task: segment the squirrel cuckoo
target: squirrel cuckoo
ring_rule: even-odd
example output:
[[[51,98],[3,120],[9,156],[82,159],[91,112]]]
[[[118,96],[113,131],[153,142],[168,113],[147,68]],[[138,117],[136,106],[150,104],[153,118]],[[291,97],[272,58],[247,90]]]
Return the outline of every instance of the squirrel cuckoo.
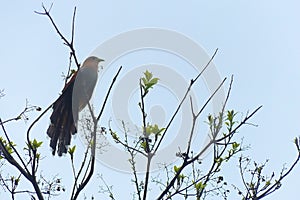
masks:
[[[100,61],[105,61],[94,56],[90,56],[83,63],[79,70],[75,72],[69,82],[65,86],[62,91],[62,93],[59,97],[53,104],[53,110],[52,114],[50,118],[51,123],[47,130],[47,135],[51,138],[50,143],[50,147],[53,149],[52,154],[55,155],[56,147],[57,149],[58,156],[62,156],[63,153],[67,153],[67,148],[71,141],[71,136],[77,132],[77,125],[79,112],[87,105],[92,95],[97,81],[98,75],[98,65]]]

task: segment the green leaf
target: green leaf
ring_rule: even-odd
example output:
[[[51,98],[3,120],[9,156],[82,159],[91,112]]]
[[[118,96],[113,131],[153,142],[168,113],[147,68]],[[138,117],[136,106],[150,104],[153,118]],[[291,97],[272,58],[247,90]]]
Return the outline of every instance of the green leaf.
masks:
[[[157,78],[153,78],[153,74],[151,73],[147,70],[145,71],[147,72],[144,72],[145,77],[142,77],[141,79],[142,81],[141,86],[144,90],[145,94],[147,94],[149,89],[152,88],[156,83],[157,85],[157,83],[159,79]]]
[[[211,125],[212,125],[213,121],[214,120],[212,115],[210,113],[208,116],[208,124]]]
[[[178,173],[180,169],[180,167],[178,167],[175,165],[174,164],[174,169],[175,173]]]
[[[146,141],[142,141],[144,142],[141,142],[141,147],[145,150],[143,151],[147,151],[147,145]]]
[[[216,158],[215,161],[216,163],[220,164],[225,160],[223,158],[219,157],[220,158]]]
[[[116,132],[111,131],[111,134],[113,138],[115,141],[119,141],[119,138]]]
[[[149,83],[154,85],[158,83],[159,78],[154,78],[150,80]]]
[[[159,131],[158,125],[156,123],[153,127],[153,132],[155,133]]]
[[[206,184],[203,184],[200,180],[200,182],[194,184],[196,190],[198,191],[203,190],[206,186]]]
[[[144,74],[146,78],[148,81],[153,77],[152,73],[150,73],[147,69],[145,73],[144,71]]]
[[[152,126],[150,125],[148,125],[145,130],[146,131],[146,135],[149,136],[152,132]]]
[[[147,78],[142,77],[144,78],[141,78],[143,82],[143,85],[145,85],[149,82],[145,79]]]
[[[71,69],[71,71],[70,75],[74,75],[72,74],[76,73],[77,70],[73,69]]]
[[[153,88],[151,87],[156,84],[151,83],[146,83],[145,86],[146,86],[145,90],[150,90],[148,89]]]
[[[35,149],[39,148],[42,144],[44,142],[40,141],[42,142],[38,142],[35,138],[32,143],[33,148]]]
[[[234,142],[232,143],[232,147],[235,151],[240,145],[240,144],[236,142]]]
[[[72,146],[74,147],[69,147],[68,149],[68,153],[71,155],[73,155],[76,149],[76,145]]]

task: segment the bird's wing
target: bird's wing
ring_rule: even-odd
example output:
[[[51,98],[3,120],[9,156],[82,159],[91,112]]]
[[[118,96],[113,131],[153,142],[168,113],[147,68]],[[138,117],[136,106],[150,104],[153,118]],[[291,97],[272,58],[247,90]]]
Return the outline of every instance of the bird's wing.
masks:
[[[86,106],[92,95],[96,84],[97,82],[98,75],[93,68],[86,67],[82,67],[79,71],[76,77],[75,84],[74,82],[73,97],[73,109],[79,109],[76,111],[80,111]]]

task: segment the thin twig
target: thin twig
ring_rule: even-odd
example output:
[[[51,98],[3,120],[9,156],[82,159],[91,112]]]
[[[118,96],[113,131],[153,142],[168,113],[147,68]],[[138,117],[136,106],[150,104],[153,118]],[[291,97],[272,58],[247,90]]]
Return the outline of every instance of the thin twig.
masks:
[[[211,95],[207,100],[205,103],[196,115],[197,118],[200,114],[201,114],[208,104],[212,99],[214,96],[219,90],[223,85],[225,82],[227,78],[224,78],[223,80],[219,85],[214,91]],[[224,109],[224,106],[223,107]]]
[[[72,38],[70,43],[66,38],[61,32],[54,21],[54,20],[50,14],[50,11],[53,5],[53,3],[52,2],[50,9],[47,10],[45,6],[42,3],[43,12],[39,12],[35,11],[36,14],[42,15],[46,15],[49,19],[52,25],[56,31],[57,33],[64,42],[64,44],[70,48],[71,52],[72,55],[78,70],[80,67],[80,65],[77,58],[73,42],[74,34],[75,19],[76,11],[76,6],[74,9],[72,25]]]
[[[104,101],[102,105],[102,107],[97,118],[97,121],[99,121],[99,120],[102,115],[107,101],[110,93],[114,84],[116,80],[119,75],[120,72],[122,68],[122,67],[121,65],[117,72],[113,79],[112,78],[112,82],[109,88]]]
[[[73,197],[75,193],[75,189],[78,189],[78,187],[77,183],[80,175],[81,175],[82,171],[83,170],[86,163],[85,161],[86,161],[88,155],[89,149],[88,147],[85,151],[83,160],[80,167],[78,172],[76,176],[74,176],[75,180],[73,186],[71,197]]]
[[[136,163],[134,159],[136,154],[139,150],[137,148],[138,143],[137,143],[135,148],[129,146],[128,139],[128,134],[126,129],[125,124],[126,123],[122,122],[123,130],[124,128],[125,140],[125,147],[129,153],[130,155],[129,163],[131,164],[131,167],[134,178],[133,181],[134,182],[138,197],[138,200],[141,200],[141,191],[139,186],[139,182],[137,174],[136,166],[135,163]],[[144,153],[142,152],[141,152],[142,154]]]
[[[70,43],[73,47],[74,42],[75,32],[75,22],[76,10],[76,6],[74,9],[72,21],[71,36],[71,41]]]
[[[208,104],[219,90],[222,87],[226,80],[226,78],[223,79],[223,80],[210,96],[199,111],[193,118],[193,123],[192,130],[191,130],[187,148],[186,155],[189,155],[189,152],[191,147],[191,143],[193,135],[196,122],[196,121],[200,114],[201,114]],[[185,157],[188,158],[188,157],[189,156]]]
[[[0,117],[0,124],[4,133],[5,136],[7,140],[8,144],[13,150],[14,151],[21,162],[23,166],[25,171],[27,172],[25,173],[29,173],[29,171],[26,164],[25,163],[21,156],[17,150],[8,136],[8,135],[4,126],[4,124],[1,119]],[[17,162],[16,160],[15,162]]]
[[[257,199],[261,199],[268,195],[269,194],[276,190],[276,188],[281,181],[292,171],[299,161],[300,159],[300,152],[298,148],[298,154],[296,159],[287,172],[280,176],[278,180],[268,189],[262,194],[257,197]]]
[[[30,132],[33,127],[41,118],[52,106],[54,103],[53,103],[47,107],[36,119],[32,122],[27,131],[27,142],[30,149],[32,150],[33,148],[31,144],[30,136]],[[30,151],[29,152],[30,154]]]
[[[171,125],[174,119],[178,113],[182,105],[191,89],[191,88],[193,85],[203,73],[208,67],[214,58],[218,50],[217,48],[214,53],[206,65],[203,69],[196,77],[196,78],[191,80],[189,85],[182,99],[168,123],[158,143],[157,144],[156,148],[155,148],[153,153],[155,154],[160,146],[162,141],[166,134],[166,133]]]
[[[42,200],[43,198],[42,194],[38,185],[36,181],[36,177],[32,176],[32,174],[30,174],[27,168],[25,168],[26,170],[23,169],[19,164],[11,155],[7,150],[5,147],[5,146],[1,140],[0,141],[0,147],[1,151],[5,158],[11,165],[16,167],[22,175],[24,175],[28,181],[30,181],[34,188],[39,199]],[[6,132],[3,125],[2,123],[2,128],[4,132]]]
[[[262,105],[258,107],[248,116],[247,116],[240,122],[238,126],[237,126],[226,135],[220,138],[215,140],[215,143],[221,142],[223,140],[229,137],[231,137],[231,135],[235,133],[240,127],[248,123],[246,122],[257,112],[262,108]]]
[[[184,159],[184,160],[181,166],[178,170],[175,175],[171,180],[167,186],[159,196],[157,199],[159,200],[163,198],[174,184],[178,177],[181,173],[185,167],[199,159],[199,157],[211,146],[209,145],[216,143],[214,142],[219,142],[227,138],[235,133],[236,133],[236,131],[250,119],[262,106],[261,106],[256,109],[248,116],[246,116],[244,120],[233,130],[227,135],[215,141],[211,140],[210,141],[196,156],[188,160],[189,159]]]

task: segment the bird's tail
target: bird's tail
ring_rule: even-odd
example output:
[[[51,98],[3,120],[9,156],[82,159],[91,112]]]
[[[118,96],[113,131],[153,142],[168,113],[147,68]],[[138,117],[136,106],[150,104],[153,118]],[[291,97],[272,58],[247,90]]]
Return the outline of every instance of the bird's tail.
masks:
[[[53,112],[50,118],[51,122],[47,130],[47,135],[51,138],[50,143],[50,147],[53,149],[52,154],[55,155],[56,147],[57,149],[58,147],[57,152],[60,157],[63,153],[67,153],[67,149],[70,144],[71,139],[72,135],[76,133],[77,131],[76,126],[77,122],[74,122],[73,112],[72,107],[72,95],[66,95],[68,94],[64,95],[61,95],[53,105]]]

